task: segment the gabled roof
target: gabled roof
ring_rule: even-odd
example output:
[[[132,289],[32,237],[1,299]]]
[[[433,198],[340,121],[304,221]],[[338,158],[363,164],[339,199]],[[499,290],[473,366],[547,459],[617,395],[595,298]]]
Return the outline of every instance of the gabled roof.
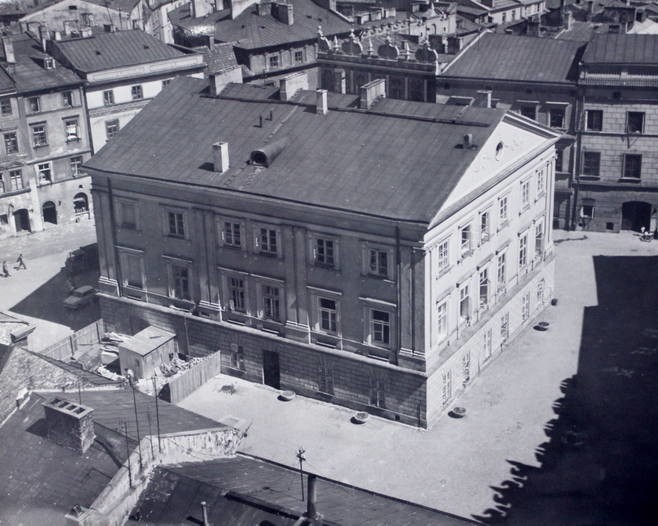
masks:
[[[658,35],[611,34],[596,34],[588,44],[582,59],[583,64],[635,64],[658,65]]]
[[[82,80],[72,71],[57,61],[54,69],[46,69],[43,59],[50,56],[42,51],[41,45],[37,41],[27,34],[20,34],[12,37],[16,64],[10,69],[5,69],[13,80],[18,93],[30,92],[82,84]],[[5,68],[8,68],[4,59],[0,64]]]
[[[208,24],[214,22],[214,31],[215,39],[221,42],[234,42],[236,47],[247,49],[255,49],[317,39],[319,24],[325,35],[348,33],[351,28],[351,24],[337,14],[317,4],[312,0],[288,0],[293,6],[293,25],[288,25],[278,20],[271,14],[259,16],[256,4],[248,8],[234,19],[230,20],[230,9],[214,13],[206,17],[194,19],[190,17],[190,6],[183,6],[169,16],[175,25],[192,30],[207,28]]]
[[[472,133],[474,144],[482,145],[505,115],[503,110],[452,106],[387,99],[377,102],[370,111],[355,110],[356,96],[329,96],[329,113],[323,116],[315,113],[315,92],[303,92],[287,103],[241,97],[241,85],[234,85],[219,98],[207,97],[207,82],[181,77],[157,97],[110,142],[85,165],[93,169],[215,188],[228,192],[258,196],[396,219],[426,223],[430,221],[478,153],[478,149],[460,149],[464,134]],[[284,146],[268,168],[248,163],[251,152],[275,141]],[[228,142],[231,168],[221,175],[212,170],[212,144],[219,140]],[[255,89],[247,85],[245,94]]]
[[[53,42],[54,47],[62,54],[74,69],[83,73],[87,73],[121,67],[150,63],[184,56],[184,53],[164,43],[139,29],[113,32],[99,32],[90,37]]]
[[[578,58],[583,46],[582,42],[493,33],[485,33],[477,40],[440,75],[444,77],[451,77],[532,82],[569,83],[574,82],[577,77],[576,67]]]
[[[306,510],[306,503],[300,498],[299,471],[255,458],[239,455],[232,458],[158,468],[133,512],[139,512],[140,520],[152,524],[183,524],[191,517],[201,517],[199,501],[206,500],[209,524],[274,524],[291,526]],[[316,480],[317,510],[328,525],[359,526],[371,525],[440,526],[462,526],[476,523],[469,520],[418,505],[351,486],[318,476]]]

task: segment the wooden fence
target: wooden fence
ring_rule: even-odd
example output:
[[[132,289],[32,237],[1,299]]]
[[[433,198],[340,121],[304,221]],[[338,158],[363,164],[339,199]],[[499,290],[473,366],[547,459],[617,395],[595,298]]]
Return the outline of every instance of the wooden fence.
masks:
[[[57,360],[68,362],[73,355],[79,351],[84,351],[86,347],[99,344],[104,333],[104,327],[103,320],[100,319],[95,322],[77,331],[70,336],[37,352],[41,354]]]
[[[164,386],[159,395],[160,398],[172,403],[177,403],[197,389],[220,372],[220,352],[218,351],[204,358],[198,363],[180,375],[174,378]]]

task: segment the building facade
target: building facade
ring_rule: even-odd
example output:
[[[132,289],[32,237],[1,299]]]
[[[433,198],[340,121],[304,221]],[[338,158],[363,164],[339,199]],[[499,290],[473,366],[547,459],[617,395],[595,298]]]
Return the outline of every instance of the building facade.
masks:
[[[556,134],[526,118],[499,110],[388,100],[383,79],[364,85],[359,96],[296,90],[284,80],[282,89],[230,84],[216,97],[200,96],[204,82],[180,78],[86,166],[93,175],[100,257],[101,316],[113,328],[133,334],[150,324],[176,332],[182,351],[194,355],[221,352],[223,372],[426,428],[531,319],[546,306],[553,289],[552,201]],[[184,156],[177,144],[180,133],[187,137]],[[190,119],[182,129],[175,116],[182,112]]]
[[[575,223],[578,228],[600,231],[639,230],[643,227],[655,232],[658,201],[658,35],[605,34],[594,36],[584,53],[579,79],[579,101],[581,110],[578,122],[578,141],[579,155]]]
[[[1,97],[2,155],[0,159],[0,236],[10,236],[18,233],[39,231],[56,225],[92,219],[90,181],[80,166],[90,155],[85,103],[81,79],[42,50],[40,42],[26,34],[3,38],[3,59],[0,64],[13,87],[14,93]]]
[[[185,53],[166,44],[140,30],[96,33],[88,37],[56,41],[49,41],[49,49],[52,55],[76,72],[85,82],[85,94],[88,113],[92,148],[95,153],[124,126],[175,77],[185,75],[203,78],[205,67],[203,56],[196,53]]]

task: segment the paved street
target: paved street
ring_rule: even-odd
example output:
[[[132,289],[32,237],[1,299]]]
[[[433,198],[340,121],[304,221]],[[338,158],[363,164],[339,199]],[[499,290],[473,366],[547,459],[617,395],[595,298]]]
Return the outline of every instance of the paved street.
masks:
[[[464,516],[482,516],[486,510],[500,508],[495,489],[511,478],[510,469],[517,463],[539,467],[536,448],[547,441],[545,424],[555,418],[554,403],[563,396],[560,384],[577,372],[585,306],[597,305],[597,293],[592,255],[598,254],[637,256],[658,254],[658,242],[643,243],[631,232],[618,235],[558,231],[557,283],[555,292],[560,301],[556,307],[549,307],[541,318],[552,323],[549,332],[528,331],[515,341],[483,374],[459,401],[468,411],[466,418],[459,420],[444,416],[429,432],[374,418],[361,427],[350,423],[351,411],[300,397],[288,403],[276,401],[276,392],[269,388],[220,375],[179,404],[214,419],[230,415],[251,420],[253,424],[242,446],[242,451],[293,466],[297,465],[294,452],[301,446],[306,449],[307,469],[336,479]],[[231,383],[237,388],[233,395],[220,388]]]
[[[30,346],[34,349],[42,348],[70,334],[73,329],[79,328],[97,319],[99,311],[94,305],[75,313],[67,312],[62,305],[62,301],[68,293],[68,286],[64,275],[60,272],[70,251],[95,242],[96,238],[93,221],[85,221],[0,241],[0,258],[8,262],[11,274],[10,278],[0,278],[0,310],[9,310],[36,324],[37,328],[30,338]],[[92,273],[76,277],[75,285],[92,284],[96,281],[97,275]],[[18,270],[14,269],[16,258],[19,253],[23,254],[28,270]]]

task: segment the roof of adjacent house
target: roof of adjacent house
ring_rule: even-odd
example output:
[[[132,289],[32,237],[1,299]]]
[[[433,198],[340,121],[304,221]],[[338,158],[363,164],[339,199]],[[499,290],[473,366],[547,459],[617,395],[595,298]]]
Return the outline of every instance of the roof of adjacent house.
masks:
[[[284,103],[274,99],[274,87],[231,85],[217,98],[208,97],[207,82],[181,77],[144,109],[107,145],[85,165],[92,169],[220,189],[225,191],[356,212],[382,217],[426,223],[430,221],[478,153],[478,148],[461,149],[464,134],[472,133],[474,145],[482,145],[505,115],[503,110],[452,106],[388,99],[379,100],[369,111],[357,110],[357,96],[329,94],[329,113],[318,116],[315,111],[316,93],[307,91],[298,93],[291,102]],[[214,172],[212,146],[217,140],[228,141],[231,168],[223,174]],[[251,152],[267,145],[281,150],[268,168],[249,162]],[[253,93],[262,93],[262,99],[254,98]]]
[[[571,83],[577,78],[577,62],[584,44],[577,41],[561,40],[493,33],[485,33],[478,39],[441,74],[442,77],[452,77],[530,82]]]
[[[238,66],[232,44],[228,43],[222,43],[220,44],[216,44],[208,51],[206,59],[209,74],[224,71]]]
[[[112,32],[99,32],[88,38],[79,38],[54,42],[53,44],[75,70],[86,73],[121,67],[143,64],[181,57],[184,53],[166,44],[152,36],[140,30],[127,30]]]
[[[10,92],[15,90],[14,82],[8,74],[0,67],[0,93],[5,92]]]
[[[259,16],[256,2],[232,20],[230,16],[230,10],[219,11],[206,17],[195,19],[191,18],[189,4],[169,14],[173,24],[192,30],[205,27],[214,21],[214,31],[215,39],[222,42],[233,42],[237,48],[254,49],[281,45],[293,42],[306,41],[317,38],[319,24],[325,35],[348,33],[351,28],[350,23],[337,14],[317,4],[311,0],[289,0],[288,3],[293,5],[293,25],[288,25],[278,20],[271,14]]]
[[[300,498],[299,471],[287,467],[246,456],[239,455],[235,457],[199,463],[189,463],[174,467],[158,468],[133,512],[133,516],[139,515],[139,521],[151,524],[181,524],[189,520],[202,518],[200,502],[206,501],[209,524],[265,524],[290,525],[306,511],[306,503]],[[408,502],[361,489],[318,476],[316,480],[317,512],[322,514],[324,524],[331,525],[375,526],[384,524],[452,526],[474,524],[472,521]]]
[[[54,69],[46,69],[44,59],[51,56],[42,51],[41,45],[28,34],[21,34],[10,37],[12,38],[16,63],[9,68],[4,59],[0,63],[14,82],[18,93],[37,91],[82,84],[82,80],[72,71],[56,60]]]
[[[639,64],[654,65],[658,64],[658,35],[612,34],[596,34],[589,43],[582,58],[583,64]]]

